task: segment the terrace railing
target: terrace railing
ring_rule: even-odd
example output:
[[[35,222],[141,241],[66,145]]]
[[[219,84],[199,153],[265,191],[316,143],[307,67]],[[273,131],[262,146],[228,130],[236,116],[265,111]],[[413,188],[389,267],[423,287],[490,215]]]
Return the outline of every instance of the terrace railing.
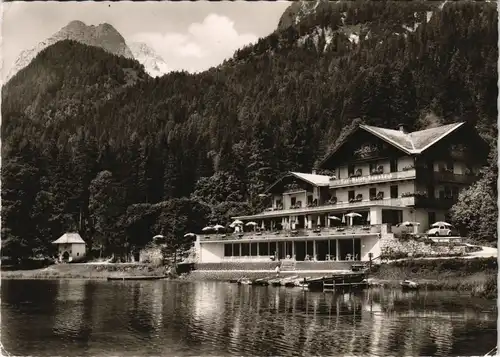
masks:
[[[247,240],[277,239],[294,238],[298,238],[296,237],[311,239],[321,237],[339,236],[348,235],[365,235],[381,233],[382,229],[382,224],[375,224],[377,225],[354,226],[349,226],[309,229],[286,230],[253,232],[240,232],[217,234],[206,234],[200,235],[200,241]]]

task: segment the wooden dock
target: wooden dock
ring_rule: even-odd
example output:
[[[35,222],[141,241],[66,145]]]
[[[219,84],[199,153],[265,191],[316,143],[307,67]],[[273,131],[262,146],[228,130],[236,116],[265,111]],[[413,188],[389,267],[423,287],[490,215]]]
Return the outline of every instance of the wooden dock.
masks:
[[[297,276],[281,278],[273,277],[254,279],[243,278],[236,281],[232,280],[231,282],[236,282],[240,285],[278,286],[293,287],[298,287],[304,290],[319,291],[330,291],[350,289],[362,289],[368,287],[368,283],[364,272],[349,272],[347,273],[338,273],[320,277],[313,278],[309,277],[299,277]]]

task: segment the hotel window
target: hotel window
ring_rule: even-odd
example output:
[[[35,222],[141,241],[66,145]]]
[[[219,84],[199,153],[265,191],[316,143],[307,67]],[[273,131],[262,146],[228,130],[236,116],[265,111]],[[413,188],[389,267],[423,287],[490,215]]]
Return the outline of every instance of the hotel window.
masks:
[[[397,159],[391,159],[390,162],[390,172],[396,172],[398,171],[397,166]]]
[[[446,164],[446,169],[451,172],[455,171],[454,170],[454,165],[453,161],[448,161]]]
[[[269,242],[262,242],[260,243],[259,244],[259,256],[265,256],[270,255],[269,252]]]
[[[453,187],[452,188],[452,197],[454,198],[458,198],[459,192],[459,188],[455,186]]]
[[[236,256],[240,256],[240,245],[239,243],[235,243],[234,245],[233,243],[233,255]]]
[[[370,163],[369,166],[369,172],[371,173],[376,170],[377,167],[375,163]]]
[[[232,244],[224,244],[224,256],[229,257],[227,256],[232,256]]]
[[[428,212],[428,219],[429,225],[430,225],[436,222],[436,213],[434,212]]]
[[[249,243],[242,243],[241,246],[241,256],[247,256],[251,255],[249,253]]]
[[[377,189],[375,188],[370,188],[369,191],[369,197],[370,199],[376,196],[377,194]]]
[[[250,243],[250,255],[253,256],[257,256],[257,243]]]
[[[277,247],[276,242],[270,242],[270,255],[275,255],[277,252]]]
[[[348,200],[354,199],[355,197],[355,191],[353,190],[349,191],[348,192]]]
[[[310,206],[313,202],[313,197],[312,195],[308,195],[307,198],[307,202]]]
[[[355,169],[354,165],[348,165],[348,173],[349,177],[350,175],[354,175]]]
[[[398,186],[396,185],[394,185],[390,187],[390,197],[393,198],[398,198],[399,194],[398,190]]]

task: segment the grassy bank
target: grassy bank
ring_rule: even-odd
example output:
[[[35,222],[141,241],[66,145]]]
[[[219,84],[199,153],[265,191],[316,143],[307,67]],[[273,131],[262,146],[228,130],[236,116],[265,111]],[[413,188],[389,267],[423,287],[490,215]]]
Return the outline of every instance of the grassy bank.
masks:
[[[397,286],[401,280],[408,279],[416,281],[424,288],[428,289],[453,290],[470,292],[474,296],[479,296],[491,298],[496,298],[497,292],[497,276],[498,270],[496,258],[478,258],[474,259],[458,259],[414,260],[399,261],[388,264],[383,264],[375,268],[371,276],[376,283],[387,286]]]
[[[108,264],[68,264],[52,265],[43,269],[25,270],[1,271],[1,279],[105,279],[109,277],[138,276],[161,276],[165,275],[165,266],[157,267],[145,264],[128,264],[124,263]]]

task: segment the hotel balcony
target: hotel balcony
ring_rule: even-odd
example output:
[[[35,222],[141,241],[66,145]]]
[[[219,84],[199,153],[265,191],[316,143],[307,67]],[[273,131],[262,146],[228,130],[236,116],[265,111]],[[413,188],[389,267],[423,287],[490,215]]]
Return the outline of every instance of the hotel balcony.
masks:
[[[413,167],[413,169],[402,171],[386,173],[375,174],[346,178],[330,179],[329,185],[331,189],[332,188],[345,187],[358,185],[371,184],[394,181],[416,179],[416,171]]]
[[[478,177],[474,175],[456,174],[452,172],[433,172],[433,177],[434,181],[442,182],[455,183],[465,184],[469,185],[477,181]]]
[[[444,209],[449,209],[456,203],[458,198],[457,197],[443,198],[436,198],[420,197],[416,197],[415,200],[415,207],[417,208],[421,208]]]
[[[268,239],[277,240],[290,240],[290,238],[314,239],[318,239],[330,237],[374,235],[382,232],[382,224],[375,224],[377,225],[332,227],[327,228],[287,230],[273,231],[247,232],[238,232],[222,234],[208,234],[200,235],[200,241],[247,241]]]
[[[388,198],[377,200],[371,200],[367,199],[355,202],[338,202],[334,204],[326,204],[313,207],[305,207],[289,209],[276,209],[270,208],[265,211],[255,215],[235,217],[235,218],[244,220],[249,219],[256,219],[278,217],[293,215],[320,213],[327,213],[342,210],[352,210],[358,208],[367,208],[375,206],[392,208],[397,207],[403,207],[414,206],[415,202],[415,197],[403,197],[399,198]]]

